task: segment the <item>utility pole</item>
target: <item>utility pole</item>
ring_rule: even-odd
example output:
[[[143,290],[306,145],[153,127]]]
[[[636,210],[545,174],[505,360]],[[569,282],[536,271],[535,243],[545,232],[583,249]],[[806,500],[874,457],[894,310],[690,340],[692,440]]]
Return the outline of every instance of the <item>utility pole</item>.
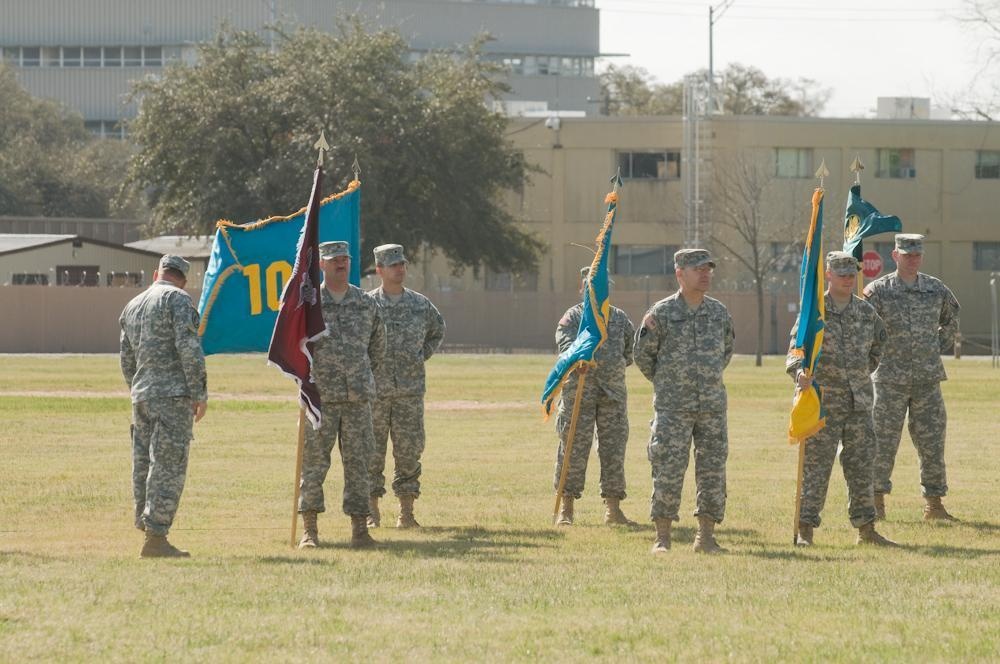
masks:
[[[727,9],[732,5],[735,0],[725,0],[714,7],[709,6],[709,55],[708,88],[708,113],[711,115],[715,113],[714,74],[714,25],[720,20]]]

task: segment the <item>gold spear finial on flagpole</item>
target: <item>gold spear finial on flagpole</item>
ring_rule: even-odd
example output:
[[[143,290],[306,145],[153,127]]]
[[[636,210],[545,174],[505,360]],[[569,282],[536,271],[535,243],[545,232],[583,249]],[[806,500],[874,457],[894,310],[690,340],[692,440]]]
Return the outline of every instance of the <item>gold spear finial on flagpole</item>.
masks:
[[[313,147],[319,150],[317,164],[320,168],[324,163],[325,152],[331,148],[325,138],[325,131],[321,131],[321,135]]]
[[[820,183],[819,187],[824,190],[824,178],[830,175],[830,173],[825,163],[825,158],[821,162],[819,169],[815,172],[815,177],[819,179]]]
[[[855,173],[855,184],[860,185],[861,183],[860,179],[861,171],[863,171],[865,167],[861,161],[859,155],[856,155],[850,166],[850,171]]]
[[[354,160],[351,167],[354,174],[354,179],[360,181],[360,174],[361,170],[359,162],[355,154]]]

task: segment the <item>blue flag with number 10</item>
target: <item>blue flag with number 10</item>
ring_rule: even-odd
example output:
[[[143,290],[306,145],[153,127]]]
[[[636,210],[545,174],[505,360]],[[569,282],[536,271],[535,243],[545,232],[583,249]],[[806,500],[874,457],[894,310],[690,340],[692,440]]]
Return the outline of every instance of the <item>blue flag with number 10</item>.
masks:
[[[205,354],[252,352],[267,352],[274,328],[285,284],[292,273],[298,241],[305,219],[304,208],[291,215],[272,217],[249,224],[236,224],[226,221],[218,222],[211,256],[205,274],[203,288],[198,308],[201,318],[199,332]],[[321,202],[319,216],[319,243],[344,239],[350,243],[351,261],[350,283],[360,285],[360,182],[354,180],[344,192],[329,196]]]

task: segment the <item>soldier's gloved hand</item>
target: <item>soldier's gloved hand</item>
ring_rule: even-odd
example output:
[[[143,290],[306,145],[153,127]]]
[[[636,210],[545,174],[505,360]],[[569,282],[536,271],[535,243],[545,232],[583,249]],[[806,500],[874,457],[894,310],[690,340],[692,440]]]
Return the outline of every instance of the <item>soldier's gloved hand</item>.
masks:
[[[201,420],[204,416],[207,410],[207,401],[200,401],[192,403],[194,418],[195,423]]]
[[[812,377],[808,375],[801,371],[796,374],[796,382],[799,390],[807,390],[812,383]]]

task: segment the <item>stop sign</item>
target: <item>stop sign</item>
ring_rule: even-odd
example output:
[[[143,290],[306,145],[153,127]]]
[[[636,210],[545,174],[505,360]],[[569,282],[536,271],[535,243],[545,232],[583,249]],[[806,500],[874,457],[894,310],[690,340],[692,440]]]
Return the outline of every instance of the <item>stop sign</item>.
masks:
[[[865,277],[869,278],[873,278],[878,276],[882,270],[883,264],[881,257],[876,251],[865,251],[862,260],[862,270]]]

